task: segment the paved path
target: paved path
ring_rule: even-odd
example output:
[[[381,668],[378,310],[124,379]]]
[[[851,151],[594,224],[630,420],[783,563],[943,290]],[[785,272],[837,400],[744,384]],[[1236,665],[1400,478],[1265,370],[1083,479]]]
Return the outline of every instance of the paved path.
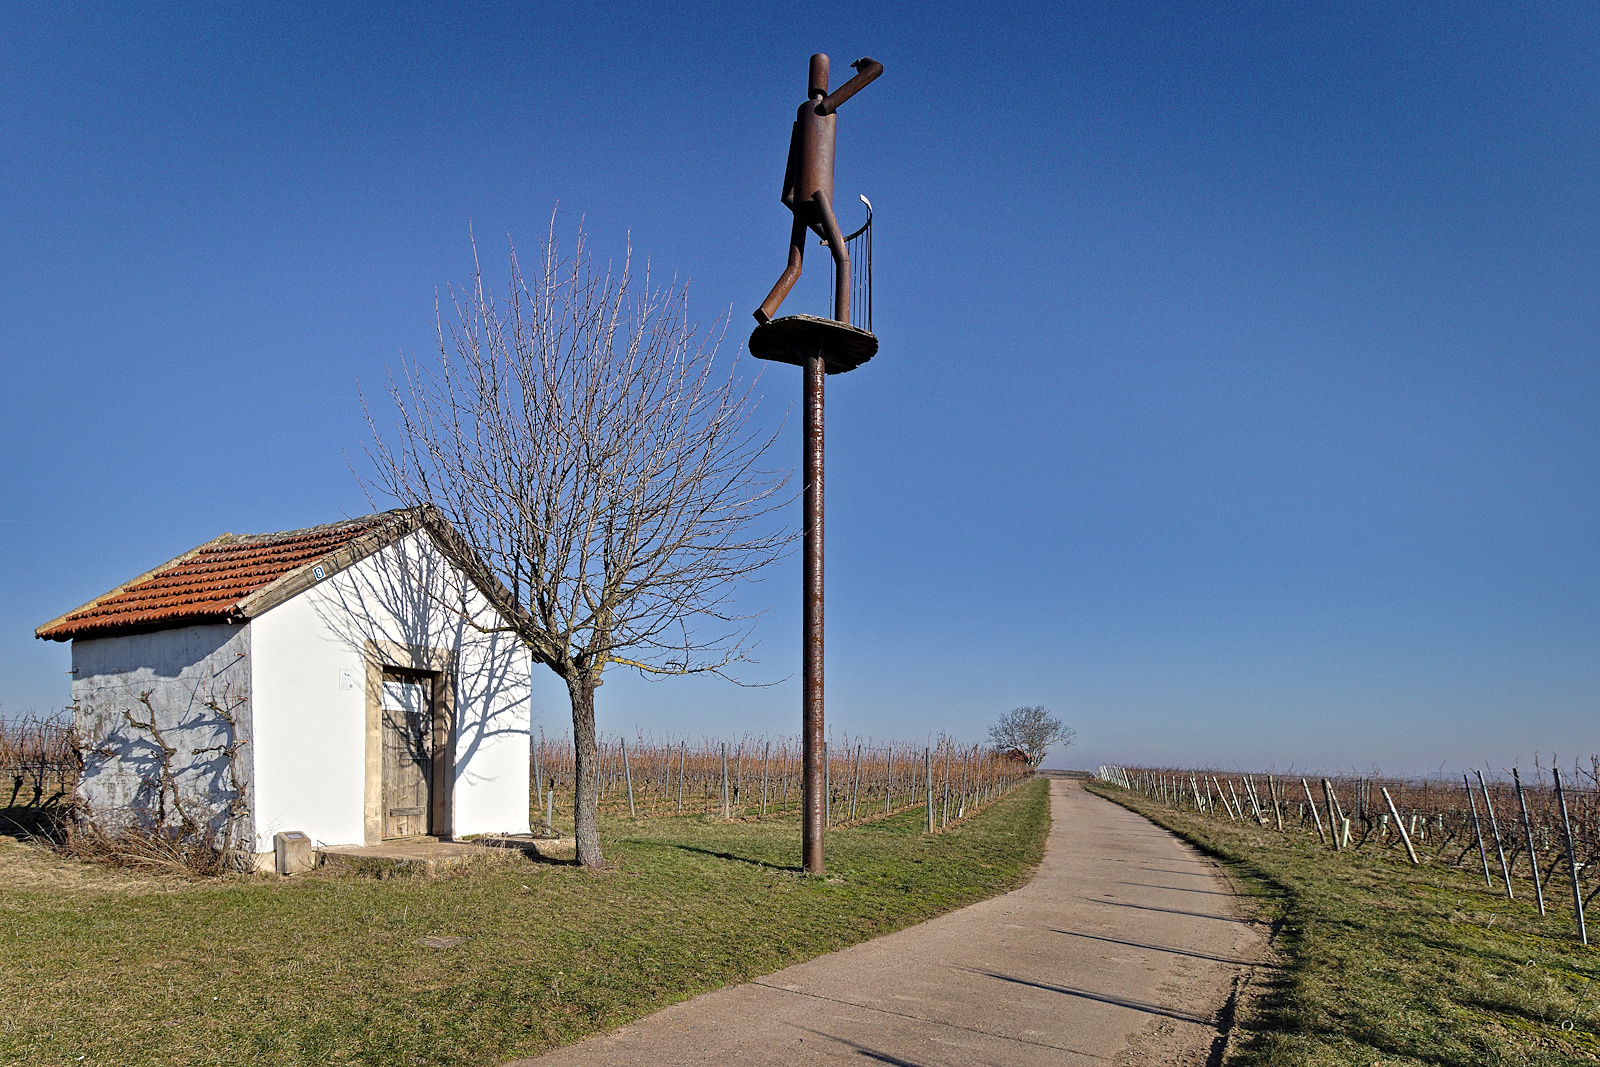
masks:
[[[738,986],[703,994],[620,1029],[519,1064],[546,1067],[621,1065],[656,1067],[696,1064],[886,1063],[906,1067],[1061,1064],[1205,1064],[1218,1037],[1218,1019],[1234,979],[1259,952],[1260,935],[1236,918],[1235,899],[1212,865],[1182,842],[1127,810],[1084,792],[1074,780],[1052,781],[1052,827],[1043,864],[1033,881],[1019,890]]]

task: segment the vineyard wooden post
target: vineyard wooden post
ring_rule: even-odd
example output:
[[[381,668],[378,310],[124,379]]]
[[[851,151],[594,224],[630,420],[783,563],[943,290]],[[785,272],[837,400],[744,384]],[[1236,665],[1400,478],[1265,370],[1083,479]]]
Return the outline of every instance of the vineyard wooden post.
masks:
[[[766,741],[765,746],[763,764],[761,792],[761,817],[765,817],[767,813],[768,795],[768,777],[770,762],[770,741]]]
[[[1320,817],[1306,779],[1302,777],[1302,783],[1310,810],[1311,810],[1320,842],[1326,846],[1327,838],[1324,833]]]
[[[1588,945],[1578,866],[1565,797],[1558,767],[1552,767],[1557,801],[1561,817],[1571,879],[1575,916],[1581,943],[1586,946]]]
[[[828,742],[823,742],[822,747],[823,811],[823,826],[831,825],[831,761]]]
[[[932,773],[931,748],[925,748],[925,756],[926,812],[927,832],[931,834],[935,831],[934,796]]]
[[[536,792],[535,797],[535,810],[544,807],[544,786],[542,760],[543,739],[534,749],[534,766],[533,775]]]
[[[1400,814],[1386,787],[1381,787],[1381,791],[1392,815],[1411,862],[1415,865],[1421,864]]]
[[[1259,825],[1264,825],[1265,821],[1259,801],[1254,788],[1253,781],[1248,775],[1242,779],[1251,803],[1254,816]]]
[[[855,759],[855,767],[853,775],[853,780],[849,820],[854,821],[856,817],[860,782],[862,747],[859,743]]]
[[[1543,916],[1546,911],[1538,865],[1538,858],[1524,794],[1517,768],[1513,767],[1513,774],[1529,856],[1530,866],[1535,888],[1539,914]]]
[[[723,812],[723,816],[725,820],[731,819],[731,809],[729,791],[727,752],[726,742],[721,742],[721,793]]]
[[[742,818],[745,802],[745,794],[742,787],[743,760],[745,741],[741,740],[738,746],[733,781],[733,798],[740,801]]]
[[[631,767],[629,762],[625,745],[625,739],[619,739],[619,747],[624,770],[630,813],[630,817],[636,817],[636,810],[631,772]]]
[[[956,816],[959,821],[964,815],[966,804],[966,794],[968,782],[968,755],[964,753],[961,783]]]
[[[1336,851],[1340,850],[1340,829],[1333,791],[1330,780],[1324,777],[1321,781],[1324,791],[1329,824],[1329,828],[1333,836],[1333,846]]]
[[[1490,797],[1487,790],[1483,774],[1475,771],[1485,800],[1486,809],[1490,820],[1491,830],[1495,840],[1499,859],[1508,899],[1514,899],[1514,892],[1501,838],[1499,833],[1496,814]]]
[[[1329,785],[1330,791],[1340,823],[1340,835],[1341,847],[1347,850],[1350,846],[1350,818],[1344,811],[1336,792],[1332,790],[1331,781]]]
[[[1469,776],[1464,772],[1463,778],[1469,801],[1476,836],[1482,862],[1486,885],[1491,891],[1493,887],[1492,877],[1487,859],[1486,851],[1474,795],[1471,789]]]
[[[948,771],[948,756],[946,755],[944,774],[938,793],[941,806],[936,826],[941,830],[948,825],[948,795],[949,789],[948,782],[949,778]]]

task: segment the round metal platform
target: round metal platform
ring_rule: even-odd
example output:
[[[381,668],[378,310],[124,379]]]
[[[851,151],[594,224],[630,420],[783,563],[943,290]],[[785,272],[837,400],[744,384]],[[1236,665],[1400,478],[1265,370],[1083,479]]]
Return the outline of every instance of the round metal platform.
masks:
[[[824,359],[826,374],[836,374],[853,370],[870,360],[878,351],[878,340],[874,334],[839,321],[798,314],[772,320],[757,327],[751,334],[748,345],[750,353],[758,358],[802,366],[807,356],[820,353]]]

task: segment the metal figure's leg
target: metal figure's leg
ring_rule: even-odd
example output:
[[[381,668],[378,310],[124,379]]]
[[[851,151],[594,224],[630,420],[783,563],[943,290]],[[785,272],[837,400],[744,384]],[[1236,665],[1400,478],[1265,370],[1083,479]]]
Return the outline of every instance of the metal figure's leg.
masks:
[[[801,275],[804,246],[806,238],[806,227],[797,217],[793,225],[787,266],[767,297],[753,315],[759,323],[766,324],[776,312]]]
[[[845,238],[825,194],[820,189],[812,196],[819,209],[824,233],[835,264],[835,289],[834,316],[837,321],[850,323],[851,283],[851,265]]]

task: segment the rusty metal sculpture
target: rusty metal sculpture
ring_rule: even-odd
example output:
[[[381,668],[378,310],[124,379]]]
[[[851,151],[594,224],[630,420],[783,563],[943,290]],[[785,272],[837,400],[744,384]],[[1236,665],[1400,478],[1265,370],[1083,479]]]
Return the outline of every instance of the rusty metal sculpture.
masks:
[[[781,202],[794,214],[787,267],[754,315],[760,324],[769,322],[801,274],[806,231],[811,229],[827,244],[835,264],[835,320],[850,322],[851,268],[846,239],[833,210],[833,195],[837,108],[884,72],[881,64],[865,56],[851,65],[858,72],[838,89],[829,94],[829,57],[819,53],[810,58],[808,98],[799,108],[792,130]]]
[[[839,225],[832,204],[837,107],[882,73],[882,65],[867,57],[853,64],[857,74],[830,95],[828,56],[819,54],[810,58],[808,96],[794,121],[782,199],[794,214],[787,268],[754,316],[760,324],[750,337],[749,350],[755,357],[797,365],[803,369],[804,572],[803,577],[803,865],[808,874],[824,874],[825,795],[826,781],[823,683],[824,383],[826,374],[850,371],[871,359],[879,344],[871,331],[851,325],[851,265],[848,242]],[[807,230],[814,230],[826,242],[836,267],[832,320],[799,314],[773,320],[772,316],[800,276]]]

